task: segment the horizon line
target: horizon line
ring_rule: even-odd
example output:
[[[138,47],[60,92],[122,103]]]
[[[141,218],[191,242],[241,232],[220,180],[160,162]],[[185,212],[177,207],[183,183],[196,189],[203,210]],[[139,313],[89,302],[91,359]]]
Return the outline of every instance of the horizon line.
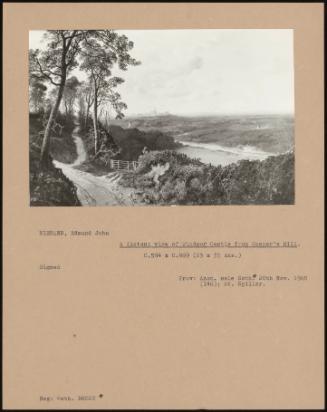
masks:
[[[150,117],[171,116],[181,117],[200,116],[232,116],[243,115],[252,116],[250,115],[265,116],[269,115],[271,116],[276,115],[276,116],[280,115],[284,115],[293,116],[295,115],[294,111],[290,112],[282,111],[284,112],[224,112],[216,113],[218,112],[209,113],[205,112],[183,113],[179,113],[161,112],[154,114],[148,113],[144,113],[134,114],[136,113],[126,114],[122,120],[130,117]]]

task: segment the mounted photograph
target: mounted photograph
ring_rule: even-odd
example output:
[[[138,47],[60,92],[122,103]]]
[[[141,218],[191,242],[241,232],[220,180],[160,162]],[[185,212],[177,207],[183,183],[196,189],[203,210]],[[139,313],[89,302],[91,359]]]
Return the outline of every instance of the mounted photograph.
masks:
[[[30,206],[90,206],[265,205],[295,205],[294,72],[293,49],[293,29],[178,29],[172,30],[34,30],[29,32],[29,166]]]

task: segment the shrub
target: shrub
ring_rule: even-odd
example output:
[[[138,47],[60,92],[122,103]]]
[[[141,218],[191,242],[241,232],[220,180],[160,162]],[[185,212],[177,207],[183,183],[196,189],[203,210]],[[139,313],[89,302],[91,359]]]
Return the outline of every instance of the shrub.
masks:
[[[133,180],[133,186],[141,192],[148,203],[171,204],[292,204],[294,200],[294,154],[290,153],[271,157],[263,161],[253,161],[245,160],[223,167],[206,165],[195,159],[190,159],[186,155],[167,150],[168,151],[153,151],[140,156],[138,169]],[[149,174],[153,166],[165,164],[169,162],[169,168],[159,179],[159,184],[156,186]]]

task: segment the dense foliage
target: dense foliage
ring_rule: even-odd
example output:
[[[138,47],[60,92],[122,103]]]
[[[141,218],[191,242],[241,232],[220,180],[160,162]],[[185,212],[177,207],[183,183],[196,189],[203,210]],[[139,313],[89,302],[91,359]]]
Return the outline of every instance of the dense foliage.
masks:
[[[183,204],[188,205],[207,204],[290,204],[294,203],[294,153],[289,153],[270,157],[263,161],[251,161],[245,160],[223,167],[206,165],[197,160],[191,159],[185,155],[171,151],[153,151],[139,157],[140,164],[135,175],[132,180],[127,174],[124,181],[124,185],[133,185],[138,191],[145,202],[153,204]],[[169,169],[158,179],[160,184],[156,184],[150,173],[154,166],[169,164]]]
[[[51,161],[53,157],[62,162],[67,163],[71,163],[76,157],[76,148],[71,136],[72,124],[69,120],[66,122],[64,116],[58,116],[57,121],[63,128],[58,127],[58,132],[54,134],[51,144],[51,148],[49,158],[49,167],[45,170],[40,170],[40,166],[39,161],[41,148],[42,136],[39,132],[43,129],[43,120],[42,115],[30,115],[30,151],[29,155],[30,167],[30,202],[31,206],[81,206],[77,196],[76,189],[72,182],[64,175],[62,171],[54,166]]]
[[[116,143],[121,149],[121,153],[119,154],[119,158],[125,160],[137,160],[140,155],[145,147],[148,151],[157,150],[173,149],[179,146],[175,142],[173,137],[166,135],[159,131],[151,131],[147,132],[141,131],[135,128],[131,129],[124,129],[118,126],[111,126],[109,130]]]
[[[99,147],[109,151],[109,157],[113,159],[130,160],[137,160],[145,148],[149,151],[158,150],[173,149],[180,146],[175,142],[173,137],[166,135],[159,131],[144,132],[137,129],[124,129],[118,126],[110,126],[107,131],[106,127],[99,121]],[[101,153],[94,159],[94,132],[90,121],[87,128],[83,130],[81,135],[84,139],[85,146],[90,160],[94,163],[97,163],[99,166],[104,165],[108,162],[108,157]]]
[[[121,99],[120,94],[114,89],[125,80],[120,77],[112,76],[112,69],[116,64],[120,70],[126,71],[129,66],[135,66],[141,63],[130,56],[130,52],[135,45],[124,35],[120,35],[112,30],[48,30],[44,32],[43,39],[46,43],[46,47],[41,49],[29,49],[30,101],[34,101],[34,107],[37,112],[40,108],[40,101],[44,100],[44,92],[40,94],[40,87],[36,88],[36,84],[42,85],[44,81],[52,86],[54,92],[50,111],[45,125],[40,155],[40,168],[45,169],[52,164],[49,160],[50,144],[53,124],[56,120],[62,100],[64,103],[66,114],[72,115],[74,110],[74,104],[78,95],[79,104],[82,111],[81,115],[87,120],[91,103],[89,99],[89,90],[83,99],[83,92],[89,87],[94,94],[92,99],[93,109],[94,143],[94,155],[99,151],[98,132],[99,108],[101,104],[110,105],[116,112],[116,117],[121,119],[124,115],[122,111],[128,107]],[[76,77],[68,77],[75,68],[86,72],[88,85],[86,89]]]

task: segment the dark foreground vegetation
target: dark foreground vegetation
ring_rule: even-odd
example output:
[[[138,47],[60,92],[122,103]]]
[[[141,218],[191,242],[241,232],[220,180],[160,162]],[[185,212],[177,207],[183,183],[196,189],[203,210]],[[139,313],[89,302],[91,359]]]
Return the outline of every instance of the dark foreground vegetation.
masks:
[[[135,176],[125,175],[122,184],[136,188],[143,201],[149,204],[170,205],[227,205],[232,204],[236,205],[263,204],[294,204],[294,152],[270,157],[263,161],[252,161],[244,160],[224,167],[207,165],[197,160],[191,159],[185,155],[171,151],[154,151],[144,154],[139,158],[140,164],[136,172]],[[159,178],[157,184],[153,178],[153,169],[159,165],[166,166],[168,162],[170,168]]]
[[[65,176],[61,170],[55,167],[52,163],[53,158],[64,163],[70,163],[74,161],[76,157],[76,147],[71,135],[74,126],[72,119],[68,119],[63,116],[59,115],[56,121],[58,125],[57,130],[51,141],[50,153],[48,157],[48,167],[45,169],[40,169],[40,158],[42,137],[43,123],[43,116],[40,114],[31,114],[29,127],[30,131],[30,159],[30,206],[81,206],[76,194],[76,189],[72,182]]]

